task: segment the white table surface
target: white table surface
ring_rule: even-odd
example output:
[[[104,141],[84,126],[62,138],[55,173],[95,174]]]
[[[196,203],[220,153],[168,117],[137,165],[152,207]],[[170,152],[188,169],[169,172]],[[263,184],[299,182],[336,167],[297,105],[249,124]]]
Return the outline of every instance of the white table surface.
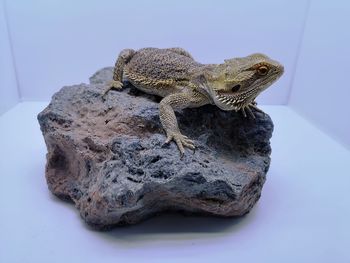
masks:
[[[0,117],[0,263],[25,262],[85,262],[171,262],[325,262],[350,262],[350,152],[332,139],[325,135],[287,107],[281,106],[261,106],[271,116],[275,124],[275,129],[272,140],[272,162],[260,200],[251,213],[241,219],[229,219],[190,217],[173,214],[157,217],[134,226],[116,228],[109,232],[97,232],[86,227],[73,205],[59,200],[50,194],[47,188],[44,173],[46,148],[35,116],[48,104],[41,102],[26,102],[20,104]]]

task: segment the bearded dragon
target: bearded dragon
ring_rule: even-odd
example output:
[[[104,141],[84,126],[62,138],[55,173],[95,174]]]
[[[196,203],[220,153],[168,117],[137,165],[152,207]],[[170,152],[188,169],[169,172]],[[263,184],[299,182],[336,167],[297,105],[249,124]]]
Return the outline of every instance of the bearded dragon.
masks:
[[[157,95],[163,97],[159,104],[159,117],[167,136],[165,143],[175,141],[182,157],[185,151],[184,147],[195,149],[194,142],[180,132],[174,110],[202,106],[206,104],[212,104],[226,111],[241,111],[245,117],[249,114],[254,117],[253,109],[260,111],[255,101],[256,97],[278,79],[284,73],[284,67],[278,62],[263,54],[257,53],[245,57],[228,59],[221,64],[203,64],[196,62],[188,52],[181,48],[169,48],[165,49],[151,48],[144,48],[137,51],[130,49],[125,49],[121,51],[116,61],[113,74],[113,79],[104,89],[103,98],[112,88],[121,89],[123,85],[123,77],[138,89],[149,94]]]

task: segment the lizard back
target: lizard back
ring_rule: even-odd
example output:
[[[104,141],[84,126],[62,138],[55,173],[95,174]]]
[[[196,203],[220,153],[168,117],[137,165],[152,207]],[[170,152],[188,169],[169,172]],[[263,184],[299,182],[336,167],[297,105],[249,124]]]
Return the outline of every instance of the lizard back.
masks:
[[[141,87],[149,86],[158,87],[173,86],[182,82],[190,81],[191,71],[192,70],[202,65],[191,58],[168,49],[146,48],[138,51],[135,54],[127,64],[124,69],[124,73],[128,80],[137,86],[143,86]]]

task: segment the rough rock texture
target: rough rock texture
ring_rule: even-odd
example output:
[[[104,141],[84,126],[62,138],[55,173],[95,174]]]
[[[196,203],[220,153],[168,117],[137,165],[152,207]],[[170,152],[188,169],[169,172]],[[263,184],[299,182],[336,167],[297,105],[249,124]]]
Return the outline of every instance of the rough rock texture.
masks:
[[[111,91],[104,102],[101,96],[104,83],[112,78],[112,68],[104,68],[90,78],[90,84],[83,84],[65,87],[54,95],[49,106],[37,116],[48,148],[46,172],[47,183],[52,193],[61,198],[70,200],[74,202],[82,217],[88,224],[97,228],[103,228],[121,224],[133,224],[160,212],[172,210],[206,215],[229,216],[240,216],[249,212],[260,196],[270,162],[269,156],[271,151],[269,140],[272,134],[273,125],[269,116],[256,112],[256,119],[244,118],[241,113],[225,112],[211,105],[193,109],[186,109],[177,113],[180,128],[183,133],[195,141],[197,149],[195,153],[187,149],[182,160],[174,142],[164,146],[165,136],[158,117],[158,103],[160,98],[142,93],[129,85],[122,91]]]

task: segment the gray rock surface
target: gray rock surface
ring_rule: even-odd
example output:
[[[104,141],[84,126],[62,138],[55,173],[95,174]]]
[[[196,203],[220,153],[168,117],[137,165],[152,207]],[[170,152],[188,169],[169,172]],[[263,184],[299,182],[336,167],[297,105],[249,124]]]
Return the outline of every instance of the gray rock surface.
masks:
[[[158,117],[158,103],[160,98],[142,93],[129,85],[121,91],[111,91],[104,102],[101,96],[104,83],[112,78],[112,68],[104,68],[90,78],[90,83],[64,87],[54,95],[49,106],[37,116],[48,149],[46,171],[46,177],[49,188],[53,194],[63,199],[73,201],[83,218],[88,224],[97,228],[104,228],[124,224],[133,224],[163,211],[177,211],[189,213],[230,217],[243,215],[249,212],[259,199],[269,166],[271,150],[269,140],[272,134],[273,124],[268,115],[256,112],[256,119],[244,118],[241,113],[225,112],[211,105],[193,109],[186,109],[177,113],[180,128],[183,133],[195,141],[197,149],[194,153],[186,148],[185,157],[181,160],[175,142],[164,146],[165,136]]]

